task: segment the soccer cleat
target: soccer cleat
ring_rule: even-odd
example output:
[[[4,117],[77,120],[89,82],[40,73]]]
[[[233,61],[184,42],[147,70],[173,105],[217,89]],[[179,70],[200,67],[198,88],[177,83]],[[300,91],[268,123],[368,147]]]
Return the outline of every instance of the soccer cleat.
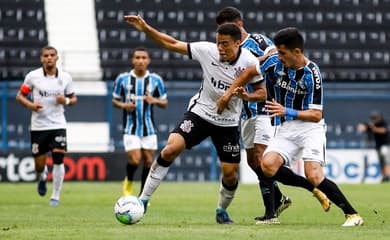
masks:
[[[143,204],[144,208],[144,215],[147,211],[147,209],[149,205],[149,200],[141,199],[140,199]]]
[[[314,188],[313,193],[312,191],[314,197],[316,197],[318,201],[319,201],[325,212],[328,212],[330,208],[331,204],[330,200],[328,198],[323,192],[316,188]]]
[[[53,199],[50,199],[49,205],[52,206],[58,206],[59,204],[59,200],[55,199],[51,198]]]
[[[123,190],[122,188],[123,194],[124,196],[128,196],[132,194],[133,188],[133,183],[132,181],[128,181],[127,177],[125,177],[125,180],[123,182]]]
[[[279,216],[283,211],[289,207],[292,203],[291,199],[287,196],[284,196],[283,194],[281,201],[280,199],[280,204],[281,205],[277,206],[276,211],[276,216]]]
[[[37,190],[39,195],[41,196],[45,196],[45,195],[47,191],[46,182],[48,181],[44,180],[40,180],[39,179],[38,184]]]
[[[218,208],[216,210],[216,222],[220,224],[232,224],[234,223],[232,219],[231,220],[228,214],[225,210]]]
[[[346,221],[345,222],[342,226],[343,227],[347,227],[362,226],[364,223],[363,218],[361,217],[357,214],[346,214],[345,217],[346,217]]]
[[[268,216],[264,215],[263,217],[256,217],[255,220],[257,220],[256,223],[256,225],[267,225],[280,224],[280,222],[277,216]]]

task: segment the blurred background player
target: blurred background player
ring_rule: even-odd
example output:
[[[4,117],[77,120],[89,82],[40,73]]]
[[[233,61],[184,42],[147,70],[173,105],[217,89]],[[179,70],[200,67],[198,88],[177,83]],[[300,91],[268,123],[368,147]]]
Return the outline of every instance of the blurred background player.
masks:
[[[363,133],[363,132],[367,134],[367,138],[369,142],[374,141],[375,147],[378,157],[380,165],[382,176],[382,182],[390,182],[390,148],[389,131],[389,127],[387,123],[382,114],[378,111],[372,111],[369,117],[370,121],[366,123],[362,123],[358,124],[357,129],[359,132]]]
[[[265,101],[257,102],[252,102],[243,100],[243,106],[240,121],[241,130],[240,128],[242,143],[246,151],[247,163],[254,172],[260,163],[257,159],[261,159],[263,153],[274,133],[274,128],[271,124],[271,121],[264,107]],[[217,26],[226,23],[234,23],[241,29],[241,47],[245,48],[251,51],[254,56],[260,58],[269,53],[275,53],[276,49],[271,39],[263,35],[255,33],[248,33],[245,29],[241,11],[234,7],[229,6],[218,11],[216,18]],[[278,216],[284,209],[285,209],[291,205],[291,199],[287,196],[283,196],[276,181],[270,182],[259,180],[259,186],[265,208],[265,214],[266,215],[254,218],[258,221],[268,221],[267,216],[273,215],[274,210]],[[270,191],[269,184],[274,184],[274,204],[269,203],[270,199],[269,198]],[[252,93],[253,89],[251,85],[246,85],[246,90],[248,93]]]
[[[149,72],[148,67],[151,61],[148,51],[145,48],[139,47],[134,50],[131,60],[133,68],[130,72],[122,73],[116,78],[113,93],[112,103],[116,107],[123,110],[123,144],[128,157],[128,161],[126,167],[126,176],[123,185],[123,195],[131,195],[133,191],[133,183],[134,175],[140,162],[143,161],[143,167],[141,179],[141,188],[140,192],[142,192],[146,178],[149,172],[155,152],[158,147],[157,132],[154,124],[153,113],[153,106],[155,105],[160,108],[166,108],[168,104],[167,95],[163,80],[158,74]]]
[[[64,106],[67,105],[71,106],[77,103],[77,98],[74,91],[72,77],[66,72],[62,71],[57,68],[56,63],[59,58],[56,49],[50,46],[46,46],[41,49],[40,59],[42,67],[29,72],[26,76],[15,99],[28,109],[32,110],[31,123],[31,149],[35,164],[35,169],[38,179],[38,191],[39,195],[44,196],[47,191],[46,183],[47,181],[48,170],[46,165],[47,153],[50,152],[53,162],[52,174],[53,178],[53,191],[50,200],[50,206],[58,206],[65,172],[63,161],[67,148],[66,129],[66,121],[64,113]]]
[[[239,176],[238,172],[240,159],[240,153],[238,123],[242,105],[241,99],[233,97],[228,109],[222,114],[217,114],[216,102],[242,70],[249,66],[255,65],[258,61],[248,50],[240,48],[241,38],[241,30],[234,24],[224,24],[217,28],[216,43],[202,41],[189,43],[178,40],[153,28],[144,21],[140,16],[131,15],[125,17],[126,22],[142,32],[166,49],[187,55],[192,59],[197,60],[201,65],[203,73],[203,81],[200,89],[191,99],[182,119],[168,137],[167,143],[153,163],[140,198],[144,203],[145,211],[149,200],[158,187],[165,176],[174,160],[186,149],[190,149],[210,137],[221,163],[221,179],[216,211],[216,222],[220,224],[233,224],[232,220],[226,212],[234,197],[238,186]],[[259,91],[259,100],[265,99],[266,95],[264,81],[260,76],[249,81],[254,87],[255,91]]]

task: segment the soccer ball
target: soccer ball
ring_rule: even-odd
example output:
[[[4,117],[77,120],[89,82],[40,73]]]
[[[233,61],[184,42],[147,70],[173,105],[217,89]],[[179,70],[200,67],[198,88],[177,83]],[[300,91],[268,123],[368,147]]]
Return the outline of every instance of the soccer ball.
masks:
[[[130,225],[134,224],[138,222],[143,218],[144,212],[144,207],[142,201],[137,198],[136,196],[131,195],[129,196],[123,196],[119,198],[115,204],[114,209],[115,216],[117,220],[123,224]]]

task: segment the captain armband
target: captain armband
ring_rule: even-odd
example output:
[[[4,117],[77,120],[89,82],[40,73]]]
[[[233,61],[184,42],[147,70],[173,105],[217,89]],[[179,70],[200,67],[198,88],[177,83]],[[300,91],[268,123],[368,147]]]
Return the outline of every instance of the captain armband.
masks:
[[[24,94],[24,95],[28,95],[31,91],[31,90],[26,84],[22,84],[20,88],[20,92]]]

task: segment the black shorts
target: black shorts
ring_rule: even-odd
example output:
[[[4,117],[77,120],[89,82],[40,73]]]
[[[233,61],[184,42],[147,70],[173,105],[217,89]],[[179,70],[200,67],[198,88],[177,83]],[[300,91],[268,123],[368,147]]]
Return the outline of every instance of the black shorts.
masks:
[[[172,132],[180,134],[185,140],[186,148],[190,149],[200,143],[208,137],[210,137],[216,149],[219,158],[221,162],[236,163],[240,162],[239,130],[238,126],[232,127],[223,127],[215,125],[203,119],[197,115],[191,112],[186,111],[184,114],[183,118]]]
[[[66,129],[56,129],[54,130],[30,131],[31,137],[31,147],[32,155],[34,156],[38,156],[47,153],[55,148],[67,150],[66,131]]]

